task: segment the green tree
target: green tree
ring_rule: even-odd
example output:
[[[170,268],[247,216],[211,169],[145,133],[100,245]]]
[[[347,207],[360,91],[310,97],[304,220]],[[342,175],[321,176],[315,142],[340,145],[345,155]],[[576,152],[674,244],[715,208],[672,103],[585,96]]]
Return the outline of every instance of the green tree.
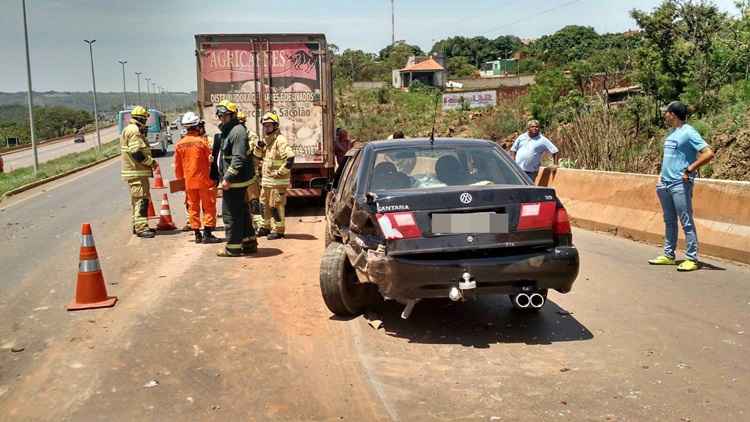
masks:
[[[530,47],[533,56],[540,59],[549,64],[556,65],[564,65],[573,61],[585,59],[589,56],[601,46],[601,38],[593,28],[581,26],[571,25],[563,28],[554,34],[541,37],[540,39],[532,43]]]
[[[446,65],[449,75],[449,76],[458,78],[463,77],[469,77],[473,75],[477,72],[477,68],[469,62],[468,58],[461,56],[460,56],[447,59]]]

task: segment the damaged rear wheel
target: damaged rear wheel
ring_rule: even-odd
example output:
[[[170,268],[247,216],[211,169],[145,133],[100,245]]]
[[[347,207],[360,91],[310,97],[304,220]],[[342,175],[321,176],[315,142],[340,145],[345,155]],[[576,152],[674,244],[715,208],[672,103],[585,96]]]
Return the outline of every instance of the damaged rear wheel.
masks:
[[[362,312],[367,305],[369,294],[367,286],[358,282],[356,274],[347,257],[344,245],[338,242],[333,241],[328,246],[321,260],[320,275],[320,288],[325,303],[330,311],[339,316],[354,316]]]

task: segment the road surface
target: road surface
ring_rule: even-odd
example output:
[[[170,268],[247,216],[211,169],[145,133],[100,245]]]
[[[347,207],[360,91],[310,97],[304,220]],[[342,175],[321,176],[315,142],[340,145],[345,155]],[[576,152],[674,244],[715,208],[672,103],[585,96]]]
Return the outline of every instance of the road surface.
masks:
[[[82,143],[74,143],[73,136],[66,140],[49,144],[42,144],[38,146],[38,162],[40,163],[72,153],[85,151],[97,146],[97,139],[96,132],[84,135],[86,142]],[[9,172],[19,168],[33,166],[33,157],[32,150],[28,149],[3,155],[4,165],[4,171]],[[111,126],[100,130],[101,143],[106,143],[118,137],[117,126]]]
[[[442,420],[743,421],[750,420],[749,385],[750,270],[746,267],[709,259],[709,269],[682,275],[670,268],[645,266],[646,260],[659,252],[658,248],[587,231],[573,230],[583,260],[580,276],[570,295],[550,293],[551,301],[539,316],[523,317],[513,312],[507,297],[458,304],[442,301],[421,302],[407,322],[400,319],[401,305],[387,303],[366,316],[346,320],[330,316],[321,299],[318,284],[318,263],[324,247],[321,210],[315,207],[299,208],[289,222],[287,240],[261,241],[258,257],[223,260],[214,256],[216,245],[194,245],[191,233],[169,233],[148,241],[129,234],[126,190],[116,161],[39,190],[28,192],[0,206],[2,281],[0,285],[0,420],[355,420]],[[68,313],[63,308],[72,297],[77,267],[80,223],[91,222],[109,291],[121,299],[113,309]],[[171,195],[171,209],[179,227],[184,221],[181,195]],[[159,159],[169,179],[171,156]]]

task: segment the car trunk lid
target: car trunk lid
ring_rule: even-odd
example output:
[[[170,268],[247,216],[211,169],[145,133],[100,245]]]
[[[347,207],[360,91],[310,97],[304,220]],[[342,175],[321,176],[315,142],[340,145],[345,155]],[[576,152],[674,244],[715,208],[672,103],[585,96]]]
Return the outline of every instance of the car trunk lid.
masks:
[[[503,185],[495,186],[469,187],[395,191],[379,194],[375,200],[379,225],[388,243],[388,250],[391,255],[422,253],[451,252],[505,248],[530,248],[548,246],[554,244],[554,223],[557,201],[553,188]]]

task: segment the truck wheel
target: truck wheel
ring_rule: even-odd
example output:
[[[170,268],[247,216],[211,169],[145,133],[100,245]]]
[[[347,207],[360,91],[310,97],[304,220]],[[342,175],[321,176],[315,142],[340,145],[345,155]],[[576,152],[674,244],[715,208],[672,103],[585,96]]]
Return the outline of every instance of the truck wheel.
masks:
[[[329,310],[339,316],[355,316],[363,310],[367,303],[368,291],[365,286],[358,282],[355,272],[349,262],[345,252],[344,245],[338,242],[330,242],[321,260],[320,275],[320,288],[325,303]]]
[[[527,293],[526,297],[521,297],[517,294],[508,295],[514,310],[515,311],[525,313],[537,313],[541,311],[546,304],[547,300],[548,289],[545,289]],[[533,301],[530,296],[537,293],[542,296],[543,300],[540,305],[538,297],[534,297]]]

